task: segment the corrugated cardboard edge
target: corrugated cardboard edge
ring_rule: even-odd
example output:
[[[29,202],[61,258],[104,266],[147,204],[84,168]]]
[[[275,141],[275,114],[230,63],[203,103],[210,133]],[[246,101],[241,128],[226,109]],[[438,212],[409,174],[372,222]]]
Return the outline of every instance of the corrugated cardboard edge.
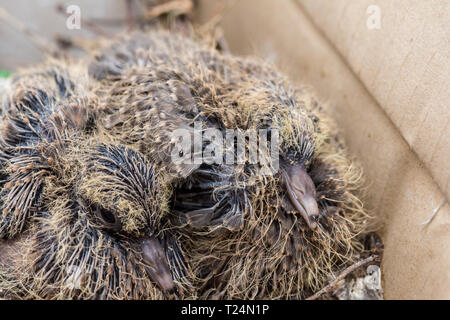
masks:
[[[382,269],[385,298],[390,299],[450,299],[450,258],[448,244],[450,240],[450,208],[448,204],[444,204],[431,222],[424,227],[423,222],[427,221],[445,197],[419,158],[409,147],[395,126],[355,74],[349,69],[346,63],[293,0],[274,1],[268,0],[236,1],[225,11],[222,26],[233,53],[240,55],[256,55],[271,60],[295,82],[312,85],[323,101],[328,101],[329,109],[341,128],[350,150],[363,164],[366,177],[369,182],[367,204],[384,224],[381,233],[385,246],[385,252]],[[206,21],[218,8],[217,1],[202,0],[198,12],[198,21]]]

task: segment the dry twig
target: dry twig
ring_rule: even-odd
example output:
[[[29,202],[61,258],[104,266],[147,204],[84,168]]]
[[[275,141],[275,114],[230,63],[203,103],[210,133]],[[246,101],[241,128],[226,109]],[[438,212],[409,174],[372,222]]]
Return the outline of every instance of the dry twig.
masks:
[[[135,20],[133,14],[133,0],[125,0],[126,12],[127,30],[129,33],[135,26]]]
[[[153,7],[148,10],[147,13],[148,18],[152,19],[153,18],[158,17],[164,14],[166,14],[172,11],[176,12],[178,14],[187,14],[191,12],[193,8],[193,4],[192,0],[174,0]]]

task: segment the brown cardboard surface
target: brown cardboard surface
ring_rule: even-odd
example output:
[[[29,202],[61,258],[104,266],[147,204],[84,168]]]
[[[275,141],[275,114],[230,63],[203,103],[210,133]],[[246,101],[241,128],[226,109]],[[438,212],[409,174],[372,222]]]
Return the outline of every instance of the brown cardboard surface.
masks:
[[[355,72],[349,67],[350,63],[339,53],[294,0],[232,0],[223,17],[222,26],[232,52],[239,55],[256,55],[272,61],[294,81],[312,85],[323,101],[327,102],[331,113],[339,124],[350,150],[363,164],[368,185],[367,206],[379,217],[383,224],[381,232],[385,246],[385,252],[382,268],[385,299],[450,299],[450,207],[446,202],[428,226],[422,225],[445,198],[441,190],[429,172],[448,174],[448,163],[439,163],[440,155],[425,159],[421,144],[412,144],[404,134],[412,123],[406,122],[398,128],[395,116],[406,102],[390,104],[391,98],[383,100],[374,99],[377,93],[364,83],[364,79],[369,82],[374,74],[364,70],[364,64]],[[437,142],[431,147],[448,154],[448,138],[441,128],[446,125],[445,119],[430,127],[425,116],[424,126],[415,134],[420,136],[426,127],[430,130],[440,130],[441,138],[434,131],[428,139]],[[206,21],[218,8],[218,1],[202,0],[198,12],[198,21]],[[449,99],[442,101],[433,95],[429,95],[436,103],[430,104],[429,113],[435,113],[435,107],[441,109]],[[325,21],[328,13],[326,5],[335,1],[322,1],[323,7],[317,6]],[[410,105],[417,101],[420,90],[416,89],[409,98]],[[401,90],[398,85],[392,87],[391,97],[397,97]],[[430,168],[431,164],[442,165],[442,171]],[[442,94],[442,83],[438,81],[438,92]],[[421,73],[409,65],[412,74]],[[421,112],[412,107],[408,112]],[[390,109],[378,103],[386,102]],[[368,73],[362,80],[358,75]],[[416,153],[409,145],[417,146]],[[371,50],[360,49],[361,54]],[[435,174],[436,181],[443,181]]]
[[[317,26],[337,49],[357,76],[365,85],[401,132],[407,142],[427,167],[449,200],[450,198],[450,18],[450,0],[434,0],[430,1],[416,0],[385,1],[379,0],[341,0],[337,1],[321,0],[297,0]],[[374,12],[368,6],[379,6],[380,29],[367,27],[367,20],[372,19]]]

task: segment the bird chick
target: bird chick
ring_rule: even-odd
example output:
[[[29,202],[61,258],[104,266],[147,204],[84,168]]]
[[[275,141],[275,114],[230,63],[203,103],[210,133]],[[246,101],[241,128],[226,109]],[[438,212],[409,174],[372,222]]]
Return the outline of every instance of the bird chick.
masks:
[[[59,299],[157,299],[181,291],[184,285],[183,276],[187,269],[176,237],[164,229],[170,193],[159,174],[142,154],[102,134],[95,124],[96,97],[89,95],[89,80],[86,67],[81,64],[51,61],[47,65],[20,72],[14,77],[4,105],[0,139],[1,182],[0,247],[0,280],[0,293],[3,297]]]
[[[98,93],[103,122],[108,131],[123,143],[131,144],[152,160],[159,171],[169,173],[178,179],[171,180],[174,191],[171,203],[170,223],[178,229],[191,266],[195,269],[195,282],[201,298],[303,298],[320,288],[337,272],[356,260],[363,250],[361,237],[368,229],[370,218],[363,208],[358,193],[361,181],[360,171],[348,157],[337,130],[309,88],[296,88],[273,67],[264,62],[222,55],[212,48],[176,34],[158,31],[147,35],[134,34],[113,43],[95,56],[89,68],[90,75],[100,83]],[[264,173],[268,166],[252,162],[247,155],[242,163],[174,162],[171,156],[176,148],[172,133],[178,129],[184,129],[193,136],[196,122],[203,128],[216,129],[225,136],[227,131],[245,132],[265,129],[279,134],[279,170],[269,175]],[[236,144],[225,147],[237,158]],[[202,154],[211,143],[207,142],[202,145]],[[247,149],[252,148],[249,138],[246,142]],[[262,158],[270,159],[270,154],[261,154]]]

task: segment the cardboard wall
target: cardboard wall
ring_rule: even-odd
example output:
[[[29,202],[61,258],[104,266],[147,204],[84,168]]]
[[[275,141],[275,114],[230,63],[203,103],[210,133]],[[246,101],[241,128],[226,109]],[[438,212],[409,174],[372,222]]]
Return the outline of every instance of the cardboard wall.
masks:
[[[351,152],[364,166],[368,189],[366,205],[382,222],[381,234],[385,245],[385,253],[382,268],[385,299],[450,299],[450,208],[446,200],[449,170],[448,99],[448,61],[445,57],[450,42],[442,43],[442,32],[425,43],[421,37],[429,37],[429,24],[440,23],[449,30],[449,22],[434,17],[439,11],[439,6],[427,9],[424,1],[418,2],[396,1],[384,2],[382,28],[422,16],[421,26],[424,31],[410,42],[405,40],[405,33],[386,30],[369,38],[366,26],[367,1],[351,1],[242,0],[228,1],[221,24],[232,53],[240,55],[255,55],[272,61],[295,82],[310,84],[329,108],[341,129]],[[201,0],[197,17],[200,22],[208,21],[221,7],[222,1]],[[422,225],[442,203],[443,204],[433,220],[426,226]],[[420,54],[413,50],[424,49]]]

